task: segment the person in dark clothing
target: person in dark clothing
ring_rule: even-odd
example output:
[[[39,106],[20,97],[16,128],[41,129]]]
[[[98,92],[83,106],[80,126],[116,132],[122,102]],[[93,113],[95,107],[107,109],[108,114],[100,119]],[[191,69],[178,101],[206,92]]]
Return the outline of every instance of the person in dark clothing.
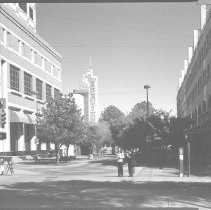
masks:
[[[133,177],[134,173],[135,173],[136,159],[135,154],[132,152],[128,154],[127,163],[128,161],[128,167],[129,177]]]

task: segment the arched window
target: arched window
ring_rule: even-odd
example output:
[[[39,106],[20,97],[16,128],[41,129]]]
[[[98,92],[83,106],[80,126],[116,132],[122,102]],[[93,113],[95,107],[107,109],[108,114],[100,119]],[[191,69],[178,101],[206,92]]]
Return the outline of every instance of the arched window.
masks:
[[[204,99],[203,103],[203,107],[202,105],[203,109],[202,107],[203,113],[206,112],[206,103]]]

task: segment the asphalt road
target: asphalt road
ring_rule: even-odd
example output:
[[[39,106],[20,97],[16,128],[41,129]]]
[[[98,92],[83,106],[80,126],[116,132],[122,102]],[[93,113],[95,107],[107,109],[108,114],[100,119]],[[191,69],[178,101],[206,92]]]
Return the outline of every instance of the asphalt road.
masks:
[[[201,209],[211,209],[211,177],[205,177],[179,178],[177,169],[141,167],[136,168],[136,172],[135,177],[128,177],[127,167],[124,168],[124,177],[117,177],[117,168],[108,160],[98,160],[90,162],[85,160],[57,166],[55,165],[38,165],[30,163],[21,163],[15,165],[15,175],[9,176],[0,176],[0,208],[69,208],[85,208],[83,209],[96,208],[98,209],[119,207],[127,209],[133,209],[147,207],[153,207],[157,209],[160,207],[189,207]]]

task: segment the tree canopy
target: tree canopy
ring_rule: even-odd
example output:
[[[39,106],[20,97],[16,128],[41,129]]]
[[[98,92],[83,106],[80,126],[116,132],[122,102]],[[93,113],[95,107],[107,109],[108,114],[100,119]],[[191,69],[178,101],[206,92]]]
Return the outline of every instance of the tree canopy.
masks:
[[[55,99],[51,99],[47,104],[45,108],[42,109],[41,114],[38,118],[38,137],[41,142],[50,143],[54,143],[57,154],[59,149],[63,145],[69,146],[71,144],[75,144],[80,136],[83,128],[82,123],[82,118],[80,110],[75,103],[75,100],[69,95],[65,95],[59,94]]]
[[[141,101],[143,102],[137,103],[135,104],[131,111],[128,115],[128,118],[131,120],[138,119],[142,120],[140,119],[144,119],[146,118],[147,110],[147,102],[145,101]],[[153,107],[151,102],[148,102],[148,104],[149,116],[153,114],[155,110],[154,107]]]
[[[120,110],[116,107],[112,105],[104,109],[104,110],[101,114],[99,121],[100,122],[107,122],[109,125],[112,137],[114,143],[116,143],[118,134],[123,125],[123,124],[125,121],[125,114]]]
[[[100,150],[101,147],[106,144],[111,144],[111,133],[109,127],[109,125],[105,122],[100,122],[98,123],[92,123],[86,124],[85,130],[84,132],[83,145],[84,145],[88,146],[90,154],[91,154],[95,151],[93,150],[96,149]]]

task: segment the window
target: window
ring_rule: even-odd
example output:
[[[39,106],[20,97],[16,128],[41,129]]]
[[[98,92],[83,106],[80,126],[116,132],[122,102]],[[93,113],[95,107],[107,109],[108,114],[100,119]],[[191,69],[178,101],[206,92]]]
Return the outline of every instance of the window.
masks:
[[[37,97],[38,99],[42,100],[42,81],[38,79],[36,79],[36,85]]]
[[[206,102],[204,100],[202,107],[202,111],[205,112],[206,112]]]
[[[198,107],[198,115],[200,115],[202,111],[201,106],[200,104]]]
[[[19,91],[19,69],[16,67],[12,65],[10,65],[10,88],[14,90]]]
[[[16,51],[17,52],[19,52],[19,41],[14,35],[10,34],[8,37],[10,40],[10,45],[7,45]]]
[[[52,97],[51,92],[51,86],[47,84],[46,85],[46,102],[49,102]]]
[[[33,21],[33,10],[30,6],[29,9],[29,16]]]
[[[27,3],[19,3],[19,7],[26,13],[27,13]]]
[[[208,108],[211,108],[211,96],[210,94],[208,101]]]
[[[0,29],[0,42],[4,42],[4,30],[1,26]]]
[[[6,45],[9,47],[11,47],[11,35],[8,31],[7,34]]]
[[[42,66],[42,58],[40,54],[38,53],[36,53],[36,64],[40,66],[41,68]]]
[[[32,89],[32,76],[29,74],[25,72],[24,75],[24,93],[27,95],[31,95]]]
[[[198,116],[197,111],[197,109],[195,109],[195,121],[194,119],[195,123],[197,123]]]
[[[51,72],[51,63],[47,60],[45,58],[45,70],[49,72]]]
[[[32,56],[33,54],[33,63],[36,64],[37,64],[37,52],[33,52]]]
[[[22,55],[30,60],[31,60],[31,48],[27,45],[23,43],[22,48]]]
[[[54,99],[56,99],[59,95],[60,91],[58,89],[54,88]]]

